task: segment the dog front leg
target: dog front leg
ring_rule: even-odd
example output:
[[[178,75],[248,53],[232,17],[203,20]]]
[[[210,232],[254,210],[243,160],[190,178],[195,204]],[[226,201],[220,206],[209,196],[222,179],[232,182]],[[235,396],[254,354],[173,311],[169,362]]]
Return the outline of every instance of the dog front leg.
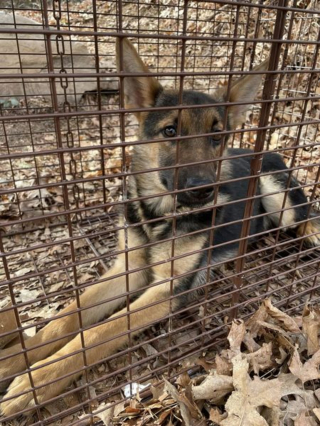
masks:
[[[74,380],[81,375],[81,370],[84,366],[81,341],[80,336],[78,336],[52,356],[38,363],[33,366],[36,370],[31,373],[35,386],[43,386],[36,390],[38,402],[42,403],[54,397],[60,393]],[[127,309],[125,308],[111,317],[109,322],[97,326],[83,333],[86,348],[86,358],[89,365],[109,356],[125,345],[129,341],[127,332],[128,326]],[[136,335],[149,326],[167,316],[173,310],[177,308],[177,299],[168,300],[170,293],[170,287],[167,283],[149,289],[130,305],[130,330],[131,336]],[[35,405],[28,375],[24,374],[13,381],[6,396],[11,399],[1,404],[1,410],[6,415],[11,415],[26,408],[31,408]],[[62,357],[77,351],[81,352],[61,360]],[[70,375],[54,383],[50,383],[67,374]],[[24,395],[13,397],[21,392],[26,392]],[[48,362],[54,362],[48,366]]]
[[[125,258],[123,254],[116,261],[114,267],[109,270],[102,278],[106,280],[89,288],[80,296],[80,305],[83,310],[81,312],[82,324],[86,327],[98,321],[102,318],[110,315],[124,303],[126,299],[126,277],[123,275],[117,278],[108,278],[121,274],[125,272]],[[79,328],[79,319],[77,311],[77,304],[74,302],[66,308],[59,315],[67,315],[55,320],[54,319],[38,333],[25,341],[25,345],[28,350],[28,360],[30,364],[40,361],[64,346],[67,342],[74,338],[74,334]],[[0,351],[0,387],[6,388],[8,384],[7,378],[26,369],[25,359],[21,352],[21,343]],[[129,289],[134,291],[147,284],[147,270],[142,271],[129,274]],[[145,259],[142,251],[137,251],[130,252],[129,261],[129,271],[142,267],[145,263]],[[99,306],[89,307],[100,302]],[[1,360],[2,357],[10,356],[9,358]],[[37,348],[32,350],[33,346]]]

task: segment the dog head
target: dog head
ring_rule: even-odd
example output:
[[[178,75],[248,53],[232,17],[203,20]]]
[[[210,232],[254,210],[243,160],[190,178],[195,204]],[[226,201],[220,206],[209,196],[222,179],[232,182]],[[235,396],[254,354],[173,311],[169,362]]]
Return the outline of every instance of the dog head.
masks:
[[[184,190],[177,193],[177,205],[192,208],[212,203],[214,196],[213,184],[216,180],[216,173],[217,163],[215,159],[223,154],[227,137],[221,134],[224,130],[232,130],[244,122],[244,115],[249,105],[230,105],[227,110],[226,125],[224,126],[226,107],[211,105],[228,101],[233,102],[249,102],[254,100],[262,79],[262,74],[254,74],[242,77],[236,80],[230,88],[228,98],[226,88],[220,89],[212,95],[187,90],[182,92],[182,100],[180,104],[178,91],[164,89],[156,78],[149,71],[128,39],[123,39],[121,43],[117,40],[117,62],[118,70],[128,73],[147,73],[151,76],[130,76],[124,78],[124,95],[126,108],[137,108],[165,107],[161,111],[152,111],[136,112],[140,127],[140,140],[162,140],[154,143],[147,143],[135,146],[132,164],[133,171],[143,171],[149,170],[148,174],[135,175],[138,181],[139,196],[145,196],[164,193],[175,190]],[[172,211],[173,201],[173,195],[165,195],[158,198],[153,198],[148,201],[151,208],[157,209],[158,214],[164,214]],[[181,104],[187,108],[180,111],[180,120],[178,109],[164,109]],[[267,69],[267,61],[253,70],[262,72]],[[178,134],[185,138],[178,143],[176,139]],[[154,168],[165,168],[161,171],[149,171]],[[211,107],[202,107],[207,104]],[[175,169],[177,163],[179,167]]]

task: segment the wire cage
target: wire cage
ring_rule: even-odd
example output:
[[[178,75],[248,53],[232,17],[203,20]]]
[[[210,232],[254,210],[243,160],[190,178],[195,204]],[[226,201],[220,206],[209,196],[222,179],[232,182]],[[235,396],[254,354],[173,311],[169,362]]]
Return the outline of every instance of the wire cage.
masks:
[[[320,10],[316,0],[216,1],[161,0],[2,0],[0,7],[0,198],[0,252],[2,264],[0,268],[0,346],[19,347],[26,365],[21,371],[12,373],[9,379],[28,373],[31,386],[20,394],[32,390],[33,406],[18,406],[15,413],[1,419],[5,425],[17,421],[19,414],[31,415],[27,424],[97,424],[97,414],[119,403],[124,404],[136,391],[139,382],[141,397],[151,396],[150,385],[156,385],[164,377],[171,379],[185,371],[194,376],[200,371],[196,361],[200,354],[214,355],[224,345],[231,320],[235,317],[245,319],[256,310],[263,298],[271,297],[274,304],[292,315],[300,313],[307,300],[311,304],[319,301],[320,293],[319,250],[304,245],[302,236],[294,236],[281,224],[270,233],[265,230],[253,243],[249,243],[250,219],[261,167],[262,154],[269,151],[280,153],[291,175],[297,179],[308,199],[308,213],[319,211],[320,139],[320,87],[319,82]],[[129,248],[126,234],[132,225],[127,221],[128,191],[133,148],[146,143],[139,134],[138,121],[124,104],[123,82],[128,74],[116,71],[115,42],[125,37],[132,41],[142,60],[165,88],[178,91],[193,90],[208,94],[230,86],[240,76],[254,74],[256,66],[270,58],[259,93],[250,105],[243,124],[235,130],[222,129],[222,134],[228,134],[228,147],[254,149],[250,165],[251,174],[239,248],[232,261],[222,261],[213,281],[209,276],[201,294],[194,302],[169,313],[159,321],[151,321],[138,336],[133,333],[130,324],[130,297],[138,292],[130,287],[130,271],[127,260],[123,276],[127,277],[125,291],[121,296],[127,313],[126,345],[119,351],[90,364],[86,358],[85,330],[94,333],[94,324],[86,324],[82,319],[85,309],[81,304],[81,293],[103,281],[102,277],[121,253],[128,259]],[[63,344],[80,333],[82,358],[81,375],[50,401],[42,401],[37,384],[32,382],[32,351],[26,342],[53,320],[65,318],[72,313],[60,313],[75,299],[77,308],[72,312],[77,329],[69,333]],[[167,281],[173,283],[175,257],[174,242],[177,237],[173,226],[171,256],[161,263],[172,263],[172,272]],[[0,362],[17,361],[17,354],[3,350]],[[117,245],[117,231],[124,230],[124,249],[120,250]],[[280,217],[288,210],[285,200],[290,189],[286,183]],[[101,343],[109,342],[117,336],[101,336]],[[104,300],[102,296],[91,308],[98,310]],[[174,224],[179,213],[173,210],[171,218]],[[124,211],[124,222],[119,222],[119,211]],[[99,324],[107,324],[110,319],[102,317]],[[1,377],[3,389],[9,380]],[[172,284],[170,300],[175,298]],[[181,101],[178,111],[186,109]],[[156,310],[158,301],[150,301]],[[43,341],[33,352],[42,349]],[[215,228],[214,220],[208,234]]]

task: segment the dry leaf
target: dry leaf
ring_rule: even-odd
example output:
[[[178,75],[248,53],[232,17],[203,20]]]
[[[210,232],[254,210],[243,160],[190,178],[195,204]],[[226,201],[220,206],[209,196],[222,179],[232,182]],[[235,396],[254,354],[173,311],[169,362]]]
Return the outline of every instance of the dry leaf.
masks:
[[[178,392],[178,391],[168,380],[164,379],[165,384],[165,388],[170,395],[174,398],[180,407],[181,415],[186,425],[187,426],[196,426],[197,423],[193,420],[201,418],[201,414],[198,409],[198,408],[195,404],[190,402],[186,396]]]
[[[203,358],[199,358],[198,360],[197,358],[196,364],[202,366],[206,372],[210,372],[214,367],[215,366],[214,363],[210,363],[208,362]]]
[[[231,375],[232,373],[232,366],[231,362],[226,359],[218,354],[215,358],[216,370],[217,374],[222,375]]]
[[[315,408],[314,407],[313,412],[319,421],[320,421],[320,408]]]
[[[40,295],[40,291],[35,289],[36,290],[27,289],[21,289],[19,294],[17,297],[18,300],[24,303],[24,302],[28,302],[34,300]]]
[[[290,373],[280,373],[277,379],[274,380],[276,380],[280,383],[281,387],[281,397],[294,394],[302,396],[306,395],[305,394],[305,390],[297,384],[298,379],[292,374]]]
[[[246,330],[243,320],[233,320],[230,331],[227,338],[229,342],[230,348],[230,350],[234,352],[236,354],[240,352],[241,343],[242,343]]]
[[[260,413],[262,416],[266,421],[268,425],[269,426],[279,426],[280,424],[280,413],[278,407],[274,408],[264,407],[261,411],[261,413]]]
[[[159,417],[156,423],[154,424],[160,425],[164,422],[171,412],[172,412],[173,408],[170,408],[170,409],[163,411]]]
[[[255,341],[251,333],[252,332],[247,332],[244,337],[243,342],[247,348],[249,352],[254,352],[260,349],[261,346]]]
[[[142,348],[146,353],[147,358],[148,357],[151,356],[158,355],[158,352],[151,344],[147,343],[143,345]],[[155,359],[154,357],[151,361],[153,362]]]
[[[319,320],[315,312],[311,310],[306,306],[304,309],[302,318],[303,324],[303,331],[307,336],[307,347],[309,356],[314,354],[319,348],[319,343],[318,339],[319,329],[320,325]]]
[[[317,424],[316,420],[309,416],[308,417],[306,416],[307,410],[303,412],[299,415],[299,416],[294,422],[294,426],[317,426]]]
[[[249,319],[246,323],[246,328],[250,331],[251,335],[253,338],[257,336],[261,327],[260,326],[260,321],[264,321],[267,319],[268,315],[266,307],[263,303],[256,312]]]
[[[275,359],[275,361],[278,363],[276,364],[282,365],[285,360],[288,356],[288,353],[280,346],[279,345],[278,349],[280,353],[280,357]]]
[[[320,379],[320,373],[319,369],[320,361],[320,349],[313,355],[311,359],[302,364],[299,354],[296,348],[295,348],[289,367],[290,371],[304,383],[307,381]]]
[[[281,385],[277,379],[263,381],[256,376],[252,382],[248,374],[249,364],[242,354],[238,354],[232,361],[234,367],[233,374],[234,391],[229,398],[225,407],[228,414],[227,418],[221,422],[221,426],[234,426],[240,424],[247,426],[268,426],[266,420],[258,413],[257,408],[264,407],[274,408],[279,406],[281,397]]]
[[[226,419],[227,413],[225,413],[221,414],[219,410],[220,409],[213,407],[210,411],[210,415],[209,420],[220,425],[223,419],[224,421],[225,417]]]
[[[132,407],[130,406],[129,406],[125,408],[125,412],[130,415],[138,415],[141,411],[141,409]]]
[[[157,385],[155,386],[151,385],[150,389],[152,393],[153,399],[154,400],[158,400],[163,393],[164,385]]]
[[[274,319],[281,324],[282,327],[287,331],[289,331],[295,333],[300,333],[300,330],[297,324],[293,318],[279,310],[279,309],[273,306],[271,302],[271,299],[267,299],[263,302],[266,309],[267,313]]]
[[[247,359],[255,374],[259,374],[260,370],[264,370],[273,366],[274,362],[272,358],[272,342],[268,342],[270,343],[264,343],[262,347],[254,353],[246,354]]]
[[[297,398],[299,399],[289,400],[282,414],[282,419],[284,418],[286,419],[297,420],[301,413],[304,413],[307,409],[306,404],[303,400],[302,398]]]
[[[27,274],[31,272],[33,272],[33,271],[31,267],[25,267],[27,268],[22,268],[16,271],[15,270],[14,277],[19,277]]]
[[[181,374],[176,381],[176,384],[184,388],[186,388],[190,383],[190,378],[187,372],[185,372]]]
[[[281,335],[286,337],[289,342],[289,335],[282,327],[272,323],[262,321],[258,321],[259,325],[264,328],[268,330],[271,330]],[[290,346],[292,347],[292,343]]]
[[[293,395],[295,399],[289,399],[286,409],[287,412],[286,417],[288,416],[293,419],[296,419],[302,412],[309,411],[312,409],[319,407],[319,403],[314,394],[313,390],[301,390],[301,395],[297,394]]]
[[[125,405],[126,401],[121,401],[121,402],[115,405],[114,408],[114,416],[116,417],[125,410]]]
[[[219,403],[222,399],[224,397],[233,390],[233,381],[232,377],[223,375],[219,375],[215,373],[213,375],[209,375],[199,386],[193,386],[192,389],[193,396],[195,400],[205,400],[209,399],[211,402],[215,404]]]
[[[105,426],[110,426],[112,423],[112,419],[114,414],[115,406],[111,404],[109,404],[101,403],[95,411],[93,411],[93,414],[101,420]]]

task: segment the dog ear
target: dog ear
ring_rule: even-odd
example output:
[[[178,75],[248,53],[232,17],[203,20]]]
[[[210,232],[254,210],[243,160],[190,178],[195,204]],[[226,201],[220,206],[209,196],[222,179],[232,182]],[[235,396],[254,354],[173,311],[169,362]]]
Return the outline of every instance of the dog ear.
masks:
[[[233,83],[231,88],[229,101],[231,102],[254,101],[255,98],[262,80],[263,74],[251,74],[243,76]],[[245,112],[249,109],[250,105],[248,104],[246,105],[236,105],[228,107],[228,111],[230,126],[234,129],[242,124],[245,120]],[[253,69],[253,71],[257,71],[262,72],[268,70],[269,59]]]
[[[156,78],[143,76],[124,77],[124,86],[125,104],[126,108],[145,108],[154,106],[156,98],[159,93],[162,89],[162,87]],[[122,71],[128,73],[150,73],[147,67],[143,62],[132,44],[128,39],[124,38],[122,41],[122,50],[120,47],[120,40],[117,38],[116,47],[117,68],[119,72]],[[122,52],[122,68],[120,71],[120,56]],[[137,117],[139,118],[140,113],[136,113]]]

